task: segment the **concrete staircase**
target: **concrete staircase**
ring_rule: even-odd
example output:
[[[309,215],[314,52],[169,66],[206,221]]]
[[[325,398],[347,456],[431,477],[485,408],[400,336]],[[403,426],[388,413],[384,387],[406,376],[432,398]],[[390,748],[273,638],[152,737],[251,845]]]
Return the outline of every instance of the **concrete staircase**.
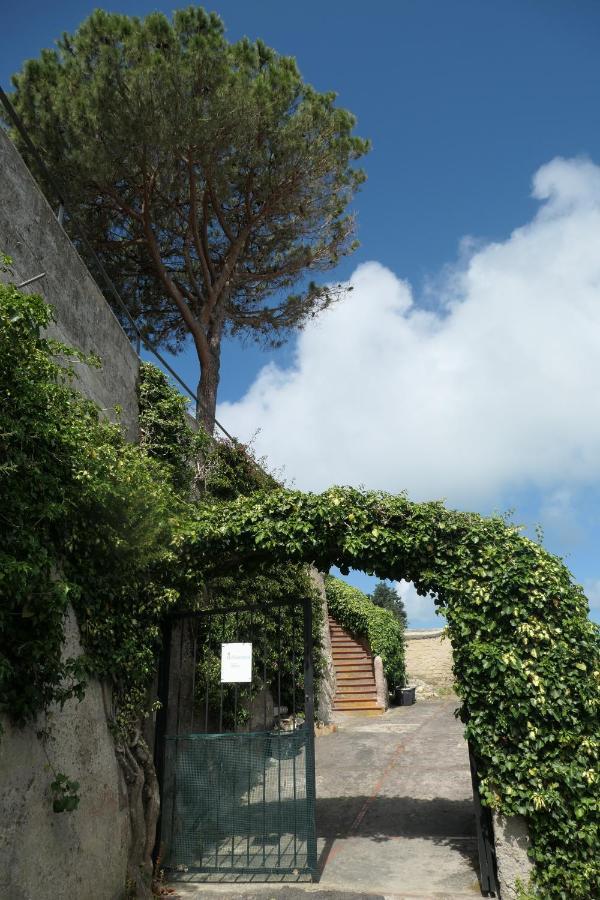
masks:
[[[332,654],[336,677],[336,692],[332,709],[337,712],[346,712],[358,715],[370,716],[382,714],[385,710],[378,704],[374,671],[373,658],[366,644],[354,638],[329,615],[329,625],[332,648]]]

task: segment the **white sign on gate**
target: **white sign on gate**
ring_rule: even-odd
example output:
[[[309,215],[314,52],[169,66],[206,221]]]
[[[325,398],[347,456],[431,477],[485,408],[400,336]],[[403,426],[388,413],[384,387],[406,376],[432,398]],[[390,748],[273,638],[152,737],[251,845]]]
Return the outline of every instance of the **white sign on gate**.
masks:
[[[221,644],[221,683],[251,682],[252,678],[252,643],[225,643]]]

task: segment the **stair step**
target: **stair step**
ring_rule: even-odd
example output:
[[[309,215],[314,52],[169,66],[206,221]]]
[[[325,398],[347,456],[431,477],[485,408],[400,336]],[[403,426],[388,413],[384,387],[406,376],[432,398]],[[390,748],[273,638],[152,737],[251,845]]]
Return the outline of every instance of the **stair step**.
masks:
[[[367,699],[339,700],[336,698],[334,702],[334,709],[375,709],[379,708],[375,700]]]
[[[332,650],[335,652],[341,652],[356,651],[365,653],[370,652],[363,646],[355,642],[353,643],[347,643],[339,644],[334,642],[332,645]]]
[[[346,667],[342,669],[336,668],[335,672],[337,681],[345,683],[348,681],[354,681],[375,683],[375,678],[372,668],[368,669],[355,667],[351,668]]]
[[[334,657],[334,663],[338,663],[341,665],[346,665],[352,663],[356,663],[362,665],[366,664],[372,666],[373,662],[372,658],[368,656],[354,657],[350,656],[350,657],[342,655],[340,656]]]
[[[349,717],[372,717],[381,715],[385,712],[383,708],[371,709],[340,709],[336,710],[334,706],[334,710],[339,714]]]
[[[377,696],[374,694],[346,695],[336,695],[333,705],[359,702],[360,703],[365,703],[377,706]]]
[[[370,659],[359,659],[355,660],[349,659],[346,660],[334,659],[333,664],[335,668],[347,672],[349,668],[357,672],[373,672],[373,664]]]
[[[353,647],[362,646],[361,642],[356,641],[349,639],[342,639],[332,638],[332,647]]]
[[[365,661],[372,662],[372,657],[365,653],[354,651],[350,651],[342,653],[333,652],[333,659],[343,662],[350,661]]]
[[[377,697],[377,689],[374,684],[348,684],[350,685],[339,686],[335,694],[336,697],[355,697],[358,695],[362,696]]]

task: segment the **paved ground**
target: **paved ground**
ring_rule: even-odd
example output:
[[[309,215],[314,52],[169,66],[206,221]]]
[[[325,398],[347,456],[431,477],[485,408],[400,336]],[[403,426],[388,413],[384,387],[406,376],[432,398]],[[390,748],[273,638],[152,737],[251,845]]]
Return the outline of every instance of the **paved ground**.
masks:
[[[317,828],[321,875],[319,884],[242,883],[174,884],[178,897],[234,898],[260,900],[358,900],[362,898],[393,900],[460,900],[480,896],[477,874],[476,842],[468,759],[461,725],[453,717],[456,699],[445,699],[396,708],[379,717],[342,719],[336,732],[316,739],[317,782]]]

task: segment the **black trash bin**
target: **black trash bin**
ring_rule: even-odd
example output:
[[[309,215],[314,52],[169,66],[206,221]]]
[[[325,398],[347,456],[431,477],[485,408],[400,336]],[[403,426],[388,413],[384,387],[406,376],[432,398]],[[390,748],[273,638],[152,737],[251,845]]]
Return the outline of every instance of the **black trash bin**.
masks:
[[[396,701],[398,705],[402,706],[415,704],[416,698],[415,694],[416,688],[414,687],[396,687]]]

